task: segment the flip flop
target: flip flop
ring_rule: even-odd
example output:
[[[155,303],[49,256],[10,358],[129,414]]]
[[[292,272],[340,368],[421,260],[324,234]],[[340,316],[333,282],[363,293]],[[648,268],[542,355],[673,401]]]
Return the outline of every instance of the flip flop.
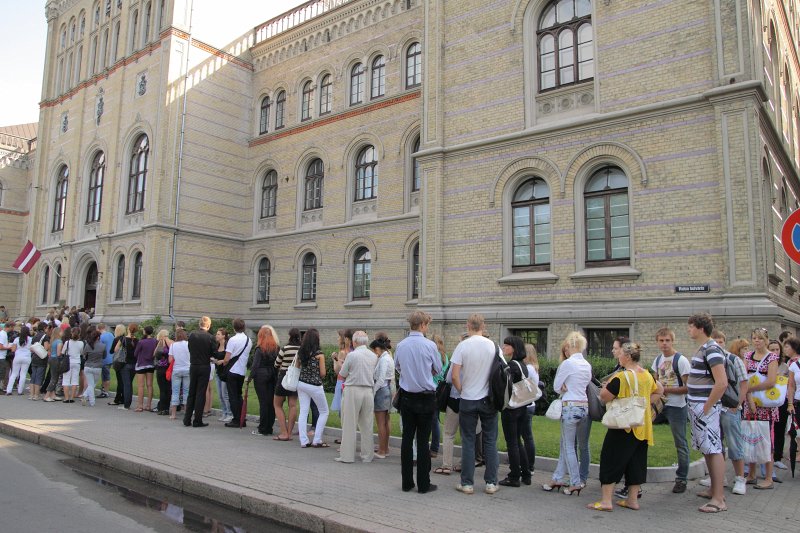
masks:
[[[590,510],[600,511],[607,512],[612,512],[614,508],[609,508],[603,507],[601,502],[595,502],[590,504],[589,503],[586,507]]]
[[[615,503],[620,507],[622,507],[630,510],[637,511],[640,509],[629,506],[627,500],[619,500]]]
[[[712,497],[712,495],[708,492],[704,492],[706,491],[697,493],[697,496],[703,498],[707,499],[711,499]]]
[[[434,470],[434,473],[444,475],[450,475],[451,473],[451,469],[446,467],[439,467]]]
[[[772,483],[768,485],[763,485],[755,484],[752,489],[763,490],[770,490],[774,489],[774,483]]]
[[[134,412],[143,412],[143,409],[141,408],[136,408]]]
[[[727,507],[721,507],[715,504],[707,503],[699,508],[698,510],[703,513],[715,514],[721,512],[728,511]]]
[[[330,447],[328,443],[326,442],[319,442],[321,443],[313,444],[312,447],[317,448],[328,448]]]
[[[279,436],[275,436],[274,438],[273,436],[273,440],[278,441],[288,441],[292,440],[291,437],[288,437],[284,438]]]

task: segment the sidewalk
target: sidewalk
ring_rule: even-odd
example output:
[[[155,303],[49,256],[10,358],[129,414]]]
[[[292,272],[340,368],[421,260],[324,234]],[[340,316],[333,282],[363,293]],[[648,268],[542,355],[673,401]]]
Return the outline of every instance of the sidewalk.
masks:
[[[729,532],[776,531],[797,531],[800,514],[800,471],[797,480],[781,471],[784,482],[771,491],[750,491],[744,496],[726,495],[730,511],[706,516],[695,510],[704,501],[695,496],[697,486],[692,481],[686,494],[672,495],[672,482],[647,484],[640,513],[618,508],[613,514],[587,511],[585,505],[598,499],[599,483],[593,479],[579,497],[542,492],[538,486],[549,479],[549,472],[536,471],[532,487],[503,488],[494,496],[483,495],[482,468],[476,471],[476,494],[466,497],[453,489],[459,477],[430,474],[440,490],[429,495],[401,492],[399,450],[394,449],[386,460],[345,465],[332,460],[338,455],[330,435],[331,449],[301,449],[296,436],[290,443],[250,435],[252,428],[232,429],[213,419],[207,428],[185,428],[181,422],[152,414],[118,410],[99,402],[94,409],[76,404],[31,402],[23,396],[0,397],[0,432],[32,442],[190,494],[311,531],[458,531],[503,532],[552,530],[599,531],[640,530],[673,532],[701,527]],[[499,476],[504,477],[508,467],[501,464]]]

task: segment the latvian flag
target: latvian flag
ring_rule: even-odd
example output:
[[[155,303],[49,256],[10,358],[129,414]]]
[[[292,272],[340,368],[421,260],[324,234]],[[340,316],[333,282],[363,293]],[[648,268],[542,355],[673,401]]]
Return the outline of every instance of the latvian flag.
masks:
[[[26,274],[32,269],[41,256],[41,252],[35,247],[31,241],[27,241],[27,242],[19,256],[13,264],[14,268]]]

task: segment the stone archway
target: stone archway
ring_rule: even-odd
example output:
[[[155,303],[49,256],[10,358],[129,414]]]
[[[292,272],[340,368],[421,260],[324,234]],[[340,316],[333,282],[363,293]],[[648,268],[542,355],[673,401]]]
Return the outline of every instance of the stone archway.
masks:
[[[98,283],[98,270],[96,262],[92,261],[88,267],[86,276],[84,282],[84,292],[82,305],[86,310],[96,308],[96,302]]]

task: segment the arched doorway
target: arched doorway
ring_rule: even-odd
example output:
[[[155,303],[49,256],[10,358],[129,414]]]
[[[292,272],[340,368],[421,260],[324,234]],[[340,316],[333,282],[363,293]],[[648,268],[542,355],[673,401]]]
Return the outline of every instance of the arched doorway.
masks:
[[[96,302],[96,298],[98,278],[98,271],[96,263],[92,262],[88,269],[85,281],[85,289],[83,301],[83,307],[88,310],[95,307]]]

